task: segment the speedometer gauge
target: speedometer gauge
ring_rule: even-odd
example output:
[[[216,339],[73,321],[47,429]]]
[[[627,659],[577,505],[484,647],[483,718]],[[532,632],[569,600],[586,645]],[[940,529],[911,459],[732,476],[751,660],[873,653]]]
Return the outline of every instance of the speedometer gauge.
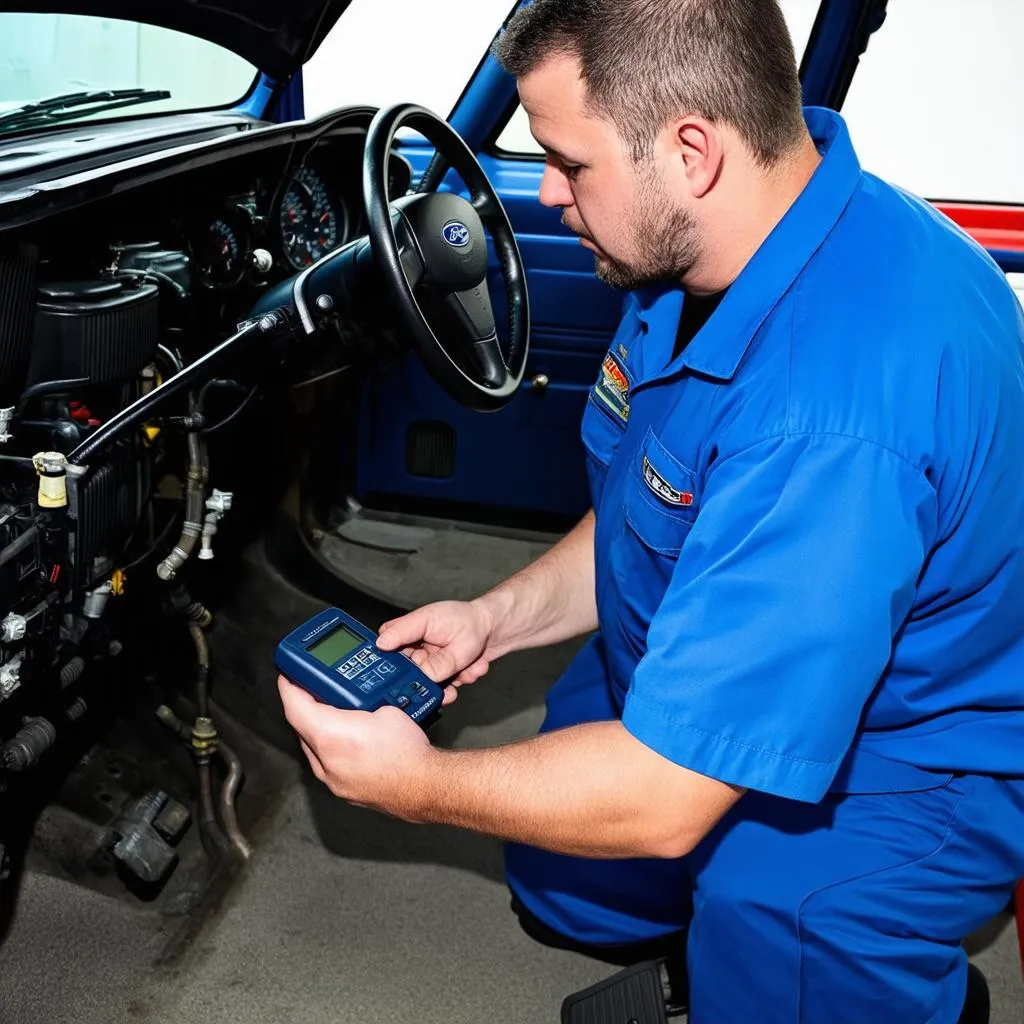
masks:
[[[344,216],[328,196],[324,181],[316,171],[308,167],[302,167],[293,177],[281,203],[279,219],[284,254],[293,267],[300,269],[307,267],[337,247],[341,242],[347,226],[344,222]]]

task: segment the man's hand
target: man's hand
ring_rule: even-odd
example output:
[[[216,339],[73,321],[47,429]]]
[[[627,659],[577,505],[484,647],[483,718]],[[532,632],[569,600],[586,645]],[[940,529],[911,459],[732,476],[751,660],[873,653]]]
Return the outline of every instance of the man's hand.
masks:
[[[423,730],[402,711],[389,706],[372,713],[340,710],[318,702],[307,692],[281,676],[277,682],[287,720],[297,733],[314,774],[337,796],[358,806],[368,807],[413,822],[420,822],[424,798],[418,781],[429,777],[434,750]]]
[[[687,855],[740,797],[743,791],[670,763],[628,734],[620,722],[598,722],[561,730],[519,743],[493,748],[454,751],[433,749],[423,731],[403,712],[389,706],[372,713],[336,710],[319,702],[281,676],[278,684],[286,717],[299,736],[314,774],[340,799],[415,823],[439,823],[575,856],[591,858],[676,857]]]
[[[458,686],[475,682],[487,672],[491,661],[498,653],[492,647],[493,617],[484,602],[445,601],[424,606],[400,618],[383,623],[376,645],[383,651],[400,650],[407,655],[435,682],[447,684],[443,703],[448,704],[455,700]]]
[[[513,651],[553,644],[591,631],[597,627],[594,587],[594,513],[588,511],[579,524],[544,555],[490,591],[470,602],[447,601],[431,604],[382,625],[377,643],[382,651],[400,650],[411,657],[434,682],[449,684],[444,695],[446,705],[455,699],[457,687],[478,680],[488,671],[491,662]]]

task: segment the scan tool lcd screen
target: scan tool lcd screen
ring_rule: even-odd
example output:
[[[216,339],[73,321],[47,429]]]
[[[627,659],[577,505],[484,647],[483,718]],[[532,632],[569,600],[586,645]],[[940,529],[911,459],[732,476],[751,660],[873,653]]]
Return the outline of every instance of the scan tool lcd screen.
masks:
[[[342,625],[324,639],[308,649],[307,653],[325,665],[331,666],[351,652],[362,645],[364,641]]]

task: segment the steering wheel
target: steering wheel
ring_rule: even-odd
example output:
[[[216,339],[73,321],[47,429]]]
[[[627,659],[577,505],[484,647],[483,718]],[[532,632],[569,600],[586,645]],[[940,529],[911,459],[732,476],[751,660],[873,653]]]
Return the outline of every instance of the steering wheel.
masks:
[[[402,104],[379,111],[369,129],[364,157],[363,189],[373,260],[402,326],[410,333],[413,345],[431,375],[458,402],[479,412],[496,411],[510,403],[524,376],[529,347],[530,319],[525,272],[511,223],[492,185],[468,146],[449,124],[420,105]],[[396,133],[404,126],[416,130],[434,145],[437,154],[420,188],[440,180],[443,166],[453,166],[469,188],[471,202],[454,193],[425,191],[389,200],[389,160]],[[508,354],[501,353],[487,278],[488,251],[485,227],[492,233],[507,296],[509,324]]]

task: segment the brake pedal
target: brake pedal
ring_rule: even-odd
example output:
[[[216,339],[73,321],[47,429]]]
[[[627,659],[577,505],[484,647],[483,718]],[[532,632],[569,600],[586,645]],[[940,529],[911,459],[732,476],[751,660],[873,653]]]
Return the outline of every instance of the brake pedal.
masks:
[[[567,997],[563,1002],[561,1012],[561,1024],[667,1024],[666,996],[662,961],[650,961],[631,966],[588,988]]]

